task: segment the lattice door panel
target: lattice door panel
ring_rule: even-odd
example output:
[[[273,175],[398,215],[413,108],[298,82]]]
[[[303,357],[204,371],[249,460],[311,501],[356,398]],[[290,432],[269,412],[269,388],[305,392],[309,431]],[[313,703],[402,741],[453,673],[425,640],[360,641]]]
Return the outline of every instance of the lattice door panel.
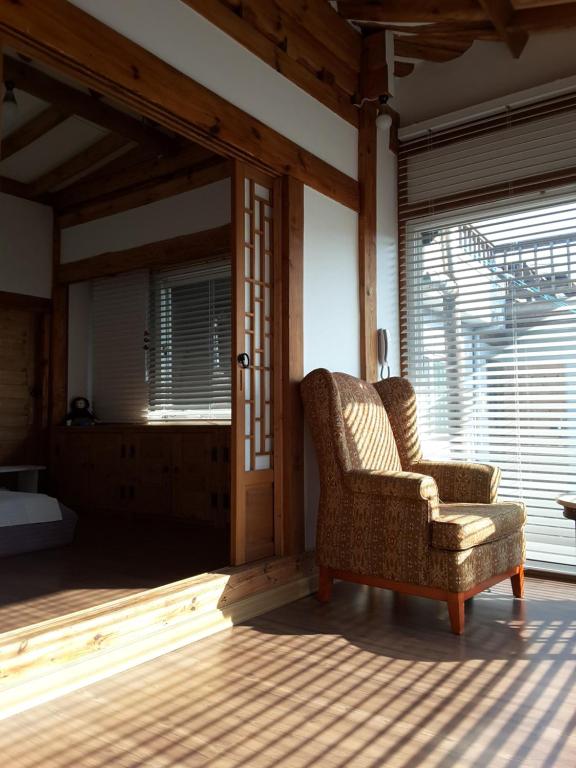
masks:
[[[244,562],[275,554],[274,515],[276,463],[275,446],[278,441],[275,405],[278,375],[276,337],[279,321],[279,240],[278,235],[279,185],[262,173],[237,163],[234,190],[235,232],[236,349],[235,354],[237,367],[234,423],[236,458],[236,472],[233,517],[237,518],[233,531],[233,558],[235,562]]]
[[[244,383],[245,411],[245,471],[273,469],[273,393],[272,389],[274,336],[272,323],[274,310],[273,299],[274,264],[273,221],[273,190],[259,184],[253,179],[245,178],[244,267],[244,322],[245,326],[244,349],[247,356]]]

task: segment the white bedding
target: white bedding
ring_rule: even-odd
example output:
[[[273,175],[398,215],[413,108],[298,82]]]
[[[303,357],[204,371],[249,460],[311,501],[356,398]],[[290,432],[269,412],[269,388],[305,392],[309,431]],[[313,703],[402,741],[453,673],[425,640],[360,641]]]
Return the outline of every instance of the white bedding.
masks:
[[[0,489],[0,527],[18,526],[22,525],[62,520],[62,514],[58,500],[43,494],[15,492]]]

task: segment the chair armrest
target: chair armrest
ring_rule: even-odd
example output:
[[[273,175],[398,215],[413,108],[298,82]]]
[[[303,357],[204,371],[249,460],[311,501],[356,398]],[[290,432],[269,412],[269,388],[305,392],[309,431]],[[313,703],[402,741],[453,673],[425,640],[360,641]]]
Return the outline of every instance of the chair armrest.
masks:
[[[366,470],[353,470],[345,473],[344,480],[347,490],[353,493],[371,494],[386,497],[402,498],[408,500],[438,502],[438,491],[436,483],[432,477],[417,472],[386,472]]]
[[[501,476],[500,468],[491,465],[448,461],[435,461],[421,460],[409,467],[412,472],[420,472],[431,476],[436,481],[441,502],[446,503],[493,503],[497,500],[498,488]]]

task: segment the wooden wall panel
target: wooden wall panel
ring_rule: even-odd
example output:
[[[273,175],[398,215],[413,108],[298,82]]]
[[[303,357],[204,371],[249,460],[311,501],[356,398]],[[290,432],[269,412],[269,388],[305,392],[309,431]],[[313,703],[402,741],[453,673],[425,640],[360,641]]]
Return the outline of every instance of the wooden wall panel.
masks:
[[[33,393],[37,385],[36,356],[37,335],[36,317],[34,313],[19,309],[0,309],[0,464],[9,464],[22,463],[30,460],[30,442],[34,436],[35,426],[35,405]]]

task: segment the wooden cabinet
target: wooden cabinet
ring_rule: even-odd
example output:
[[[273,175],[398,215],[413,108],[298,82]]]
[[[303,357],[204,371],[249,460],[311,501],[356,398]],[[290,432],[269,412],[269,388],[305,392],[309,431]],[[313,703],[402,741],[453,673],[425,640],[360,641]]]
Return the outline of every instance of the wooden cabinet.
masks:
[[[91,428],[59,427],[54,430],[51,468],[54,494],[65,504],[81,514],[107,513],[154,517],[174,517],[200,521],[219,527],[225,527],[229,524],[230,500],[230,428],[222,425],[194,426],[181,427],[160,426],[138,427],[95,426]]]

